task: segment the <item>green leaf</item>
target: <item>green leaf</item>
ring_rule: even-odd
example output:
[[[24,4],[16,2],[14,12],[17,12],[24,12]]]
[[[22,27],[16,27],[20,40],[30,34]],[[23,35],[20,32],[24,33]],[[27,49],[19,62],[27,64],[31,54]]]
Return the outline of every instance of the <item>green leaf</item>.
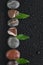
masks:
[[[21,58],[15,60],[19,63],[17,64],[23,64],[30,63],[27,59]]]
[[[19,40],[25,40],[30,38],[30,37],[23,34],[20,34],[16,36]]]
[[[18,13],[20,14],[15,17],[19,19],[24,19],[28,17],[29,17],[31,16],[23,13]]]

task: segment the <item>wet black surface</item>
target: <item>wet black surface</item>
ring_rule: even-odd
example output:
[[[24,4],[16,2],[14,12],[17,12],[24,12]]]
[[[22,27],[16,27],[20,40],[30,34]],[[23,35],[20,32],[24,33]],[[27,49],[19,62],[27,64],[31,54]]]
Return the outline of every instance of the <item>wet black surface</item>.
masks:
[[[18,27],[17,26],[18,31],[18,35],[19,33],[23,33],[31,37],[29,38],[31,39],[24,41],[20,41],[20,45],[19,48],[17,48],[21,53],[21,57],[22,57],[26,58],[30,60],[30,64],[25,64],[28,65],[43,65],[43,0],[19,0],[21,4],[21,5],[18,10],[21,12],[25,12],[24,13],[30,14],[30,18],[24,19],[26,20],[20,20],[20,23]],[[9,19],[7,15],[7,13],[8,9],[6,5],[7,1],[5,0],[0,0],[0,65],[7,65],[8,60],[5,56],[6,51],[7,51],[12,48],[9,48],[8,44],[7,46],[7,40],[9,36],[6,31],[7,31],[9,27],[8,28],[7,22]]]

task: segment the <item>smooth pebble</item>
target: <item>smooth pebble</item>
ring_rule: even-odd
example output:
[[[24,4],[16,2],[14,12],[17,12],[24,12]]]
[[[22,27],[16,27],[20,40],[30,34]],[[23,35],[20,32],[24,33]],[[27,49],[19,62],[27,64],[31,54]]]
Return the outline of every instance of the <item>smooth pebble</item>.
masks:
[[[15,18],[18,14],[19,16],[19,11],[15,10],[8,10],[8,17],[11,18]]]
[[[6,58],[8,58],[10,60],[15,60],[20,58],[20,52],[19,51],[15,49],[12,49],[6,52]]]
[[[10,61],[6,64],[9,65],[18,65],[17,61]]]
[[[8,25],[11,27],[18,26],[19,24],[19,20],[17,19],[11,19],[8,21]]]
[[[15,0],[9,0],[7,3],[7,7],[11,9],[17,9],[20,5],[19,1]]]
[[[15,37],[9,37],[8,42],[9,47],[11,48],[15,48],[19,47],[20,44],[19,39],[18,39]]]
[[[13,27],[9,28],[7,32],[8,32],[9,35],[17,36],[17,31],[16,27]]]

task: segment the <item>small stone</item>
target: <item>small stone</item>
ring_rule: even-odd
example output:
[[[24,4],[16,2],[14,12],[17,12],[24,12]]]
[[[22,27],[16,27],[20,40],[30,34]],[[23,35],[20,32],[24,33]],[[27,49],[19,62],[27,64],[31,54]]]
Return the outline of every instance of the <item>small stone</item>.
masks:
[[[8,10],[8,14],[9,18],[15,18],[19,13],[19,11],[15,10]]]
[[[9,60],[15,60],[20,58],[20,52],[18,50],[14,49],[7,51],[6,56]]]
[[[12,27],[20,25],[19,24],[19,20],[17,19],[11,19],[8,21],[8,25]]]
[[[20,5],[19,1],[13,0],[9,0],[7,4],[7,7],[11,9],[17,9]]]
[[[7,65],[18,65],[17,61],[9,61]]]
[[[8,39],[8,43],[9,47],[14,48],[20,47],[19,46],[20,42],[18,41],[20,40],[15,37],[11,37]]]
[[[10,27],[12,28],[9,28],[7,32],[8,32],[9,35],[17,36],[17,29],[14,27]]]

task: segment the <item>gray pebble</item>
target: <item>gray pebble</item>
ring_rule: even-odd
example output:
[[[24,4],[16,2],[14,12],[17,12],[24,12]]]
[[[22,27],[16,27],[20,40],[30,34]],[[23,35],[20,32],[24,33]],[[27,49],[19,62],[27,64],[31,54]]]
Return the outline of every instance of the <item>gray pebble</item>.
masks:
[[[19,20],[17,19],[11,19],[8,21],[8,25],[11,27],[18,26],[19,24]]]
[[[6,64],[9,65],[18,65],[17,61],[10,61]]]
[[[20,3],[18,1],[14,0],[9,0],[7,4],[7,7],[13,9],[17,9],[20,5]]]
[[[19,47],[19,43],[20,44],[18,39],[15,37],[9,37],[8,42],[9,47],[11,48],[15,48]]]

